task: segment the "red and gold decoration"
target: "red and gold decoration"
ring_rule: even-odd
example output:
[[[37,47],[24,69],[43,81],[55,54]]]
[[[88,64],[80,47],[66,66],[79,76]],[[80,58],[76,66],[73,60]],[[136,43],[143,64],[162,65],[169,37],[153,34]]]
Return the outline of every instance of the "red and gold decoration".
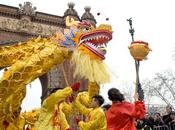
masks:
[[[0,46],[0,67],[3,68],[9,67],[4,72],[2,77],[0,81],[0,112],[1,116],[0,121],[0,130],[9,125],[5,122],[3,127],[3,120],[9,122],[17,127],[19,127],[11,120],[14,114],[20,107],[23,100],[26,95],[26,85],[30,83],[37,78],[43,75],[56,65],[62,64],[66,60],[70,60],[72,65],[74,66],[74,78],[77,79],[84,78],[93,83],[97,84],[108,83],[110,78],[109,74],[103,61],[105,58],[106,50],[106,46],[112,38],[112,29],[111,25],[106,24],[102,24],[96,27],[86,21],[78,22],[68,16],[66,19],[66,25],[70,29],[65,29],[64,32],[59,32],[52,36],[45,38],[40,37],[31,39],[29,41],[17,43],[13,45],[4,46]],[[51,118],[50,119],[54,104],[59,102],[57,101],[65,96],[65,94],[60,92],[58,98],[54,96],[44,101],[43,105],[44,112],[39,114],[39,122],[41,118],[41,122],[36,123],[37,130],[41,130],[45,129],[50,130],[53,126],[48,125]],[[100,87],[93,87],[93,94],[91,93],[90,88],[88,88],[88,101],[90,101],[91,96],[99,91]],[[54,117],[58,115],[65,117],[61,112],[58,113],[54,113]],[[59,124],[58,120],[54,120],[54,126]],[[67,128],[67,122],[65,118],[61,123],[65,123]],[[65,88],[65,89],[66,93],[70,92]],[[48,105],[45,105],[45,101]]]
[[[133,41],[129,47],[130,53],[134,59],[140,61],[146,58],[146,57],[149,53],[151,50],[149,47],[147,42],[141,41]]]
[[[132,26],[132,18],[126,20],[128,21],[130,26],[129,33],[131,34],[132,40],[131,45],[129,47],[130,53],[134,59],[135,61],[136,76],[136,80],[135,93],[138,93],[139,97],[139,100],[144,100],[144,93],[142,88],[141,85],[139,78],[139,71],[140,61],[143,61],[141,60],[146,59],[146,57],[151,49],[148,47],[148,43],[143,41],[135,41],[134,38],[134,33],[135,31],[133,27]]]

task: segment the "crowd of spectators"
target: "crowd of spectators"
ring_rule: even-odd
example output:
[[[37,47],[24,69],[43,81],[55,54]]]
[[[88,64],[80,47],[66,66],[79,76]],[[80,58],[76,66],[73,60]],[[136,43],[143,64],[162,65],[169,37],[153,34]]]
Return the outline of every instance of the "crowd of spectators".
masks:
[[[142,120],[137,120],[136,124],[137,128],[137,130],[175,130],[175,111],[172,110],[172,107],[168,106],[166,108],[166,114],[164,115],[162,115],[158,112],[156,112],[152,114],[147,113],[145,114],[145,118]]]

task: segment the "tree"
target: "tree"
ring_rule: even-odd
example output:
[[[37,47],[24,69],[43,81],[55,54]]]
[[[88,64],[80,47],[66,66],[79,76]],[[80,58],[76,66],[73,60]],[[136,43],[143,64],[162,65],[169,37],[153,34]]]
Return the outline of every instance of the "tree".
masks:
[[[145,79],[142,84],[143,88],[144,88],[145,96],[145,100],[149,105],[149,101],[150,103],[152,97],[155,96],[159,97],[163,101],[168,105],[171,105],[173,107],[175,103],[175,90],[174,92],[175,86],[175,76],[174,72],[170,71],[171,70],[167,70],[163,72],[160,72],[156,73],[154,77],[151,79]]]
[[[123,86],[121,89],[122,93],[124,94],[125,100],[130,101],[128,102],[133,102],[134,100],[134,96],[133,98],[134,94],[134,89],[135,89],[134,85],[132,85],[126,82],[123,82],[121,86]]]

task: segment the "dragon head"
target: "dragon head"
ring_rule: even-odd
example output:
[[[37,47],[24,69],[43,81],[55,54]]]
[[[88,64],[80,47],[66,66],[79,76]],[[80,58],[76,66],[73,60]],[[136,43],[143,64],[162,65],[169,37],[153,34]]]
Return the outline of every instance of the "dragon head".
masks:
[[[86,21],[78,22],[73,19],[70,20],[68,16],[66,19],[66,25],[71,27],[72,32],[71,33],[73,34],[71,40],[73,40],[74,43],[77,49],[82,51],[85,53],[89,54],[91,57],[92,58],[96,58],[102,60],[106,59],[105,58],[107,44],[112,38],[112,28],[111,26],[106,24],[102,24],[95,28],[90,22]]]
[[[103,24],[95,28],[90,22],[86,21],[84,21],[80,22],[76,21],[72,18],[67,17],[66,20],[66,26],[71,28],[65,30],[64,33],[64,39],[61,43],[60,45],[62,45],[72,49],[73,51],[72,57],[71,60],[72,62],[75,66],[74,76],[83,77],[91,82],[101,83],[105,83],[109,82],[109,75],[106,69],[105,63],[101,62],[105,59],[106,49],[107,44],[112,38],[112,27],[109,25]]]

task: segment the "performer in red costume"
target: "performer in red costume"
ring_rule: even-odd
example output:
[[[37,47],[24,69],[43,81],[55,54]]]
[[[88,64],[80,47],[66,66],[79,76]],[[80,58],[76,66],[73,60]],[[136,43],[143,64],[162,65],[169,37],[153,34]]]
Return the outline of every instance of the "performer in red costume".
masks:
[[[138,95],[136,92],[135,96],[135,100],[134,104],[132,104],[128,102],[124,101],[124,97],[123,94],[121,94],[119,90],[115,88],[111,88],[108,92],[108,96],[111,101],[112,101],[112,105],[108,110],[106,113],[107,123],[107,129],[110,130],[136,130],[135,123],[135,119],[143,119],[145,114],[145,106],[143,102],[138,100]]]

